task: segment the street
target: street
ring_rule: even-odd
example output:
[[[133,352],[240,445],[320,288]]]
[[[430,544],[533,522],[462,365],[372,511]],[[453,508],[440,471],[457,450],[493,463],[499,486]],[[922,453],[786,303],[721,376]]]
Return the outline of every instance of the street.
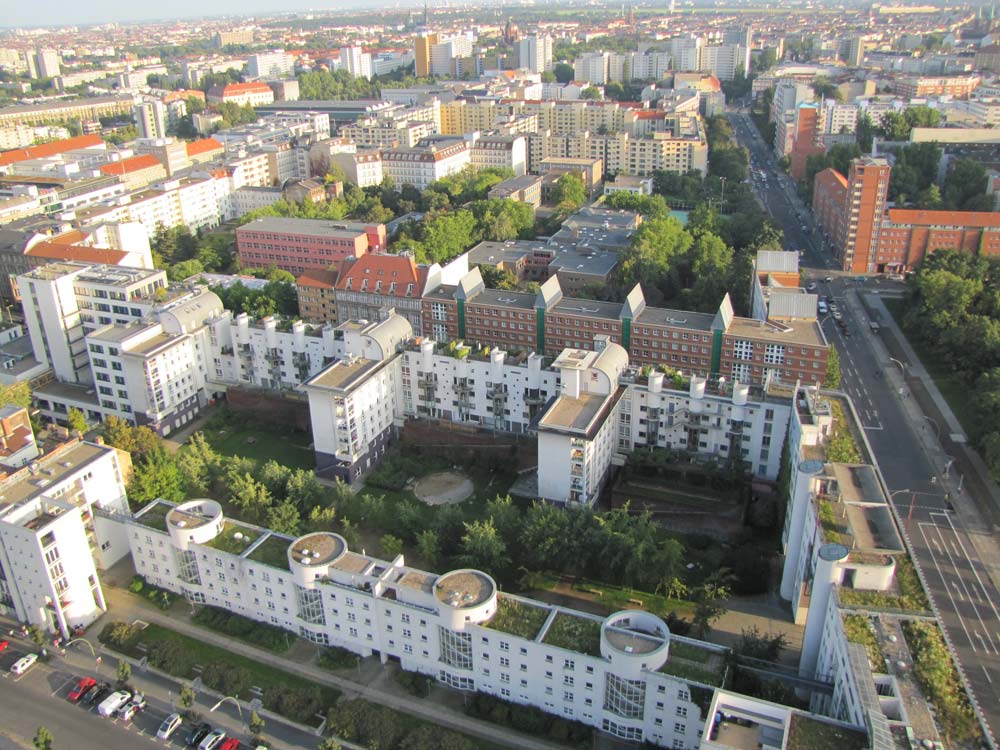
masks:
[[[771,215],[783,228],[787,247],[805,250],[801,263],[803,270],[818,286],[816,292],[837,303],[845,325],[841,329],[829,314],[820,321],[830,343],[839,351],[842,375],[841,389],[850,395],[891,496],[891,500],[939,616],[978,704],[994,737],[1000,728],[1000,595],[962,524],[961,514],[976,512],[971,500],[962,498],[953,479],[935,465],[948,465],[939,441],[941,427],[923,415],[905,383],[903,363],[891,359],[877,332],[873,332],[859,295],[871,288],[879,291],[902,288],[888,283],[862,282],[827,271],[836,265],[822,249],[821,233],[813,225],[811,215],[791,193],[795,187],[770,175],[767,183],[755,179],[754,189]],[[769,171],[774,160],[748,115],[731,112],[730,119],[739,142],[749,148],[758,167]],[[803,234],[801,225],[814,230]],[[960,514],[954,509],[961,502]]]
[[[9,735],[19,738],[24,748],[29,748],[38,726],[46,726],[53,733],[55,750],[122,750],[134,748],[140,742],[145,746],[182,748],[191,723],[186,720],[168,741],[156,739],[156,732],[164,718],[174,710],[178,689],[177,683],[134,669],[130,684],[146,696],[149,705],[129,722],[99,717],[96,705],[70,703],[66,696],[82,675],[113,683],[117,665],[114,657],[104,654],[99,668],[84,643],[71,646],[66,656],[56,654],[48,663],[38,662],[22,676],[12,675],[10,666],[25,654],[38,651],[34,645],[20,639],[3,636],[11,641],[10,647],[0,655],[0,703],[3,707],[3,730]],[[251,748],[245,723],[248,715],[239,716],[229,700],[213,712],[215,697],[199,693],[193,710],[214,727],[224,729],[228,736],[240,739],[242,748]],[[269,722],[265,730],[274,750],[289,748],[315,748],[318,737],[285,725]],[[96,644],[96,637],[89,639]]]

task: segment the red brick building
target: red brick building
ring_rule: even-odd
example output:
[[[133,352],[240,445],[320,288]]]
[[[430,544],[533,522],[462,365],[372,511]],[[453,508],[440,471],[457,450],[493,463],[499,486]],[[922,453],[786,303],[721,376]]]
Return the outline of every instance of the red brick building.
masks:
[[[880,233],[877,263],[885,270],[911,269],[919,265],[927,255],[939,249],[955,249],[972,254],[991,256],[1000,255],[1000,212],[938,211],[895,208],[890,208],[883,219]]]
[[[238,252],[241,264],[247,268],[264,268],[275,267],[297,274],[313,269],[326,270],[338,265],[347,258],[358,258],[370,251],[383,249],[385,241],[385,225],[322,220],[263,217],[237,229],[236,234]],[[381,243],[373,247],[372,240]]]

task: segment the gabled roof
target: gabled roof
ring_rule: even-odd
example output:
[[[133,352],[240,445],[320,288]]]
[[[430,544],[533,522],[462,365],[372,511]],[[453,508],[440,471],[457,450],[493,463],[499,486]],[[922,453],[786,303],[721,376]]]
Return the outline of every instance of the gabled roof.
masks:
[[[121,175],[130,173],[145,169],[162,166],[160,162],[153,156],[149,154],[132,157],[113,163],[102,165],[100,168],[101,173],[108,175]]]
[[[44,158],[64,153],[71,150],[98,146],[103,143],[102,138],[96,134],[76,136],[71,138],[4,152],[0,154],[0,166],[5,166],[29,159]]]
[[[187,156],[192,156],[224,149],[223,144],[215,138],[204,138],[186,144]]]
[[[300,287],[308,287],[330,289],[335,288],[339,277],[339,272],[335,270],[310,270],[301,274],[296,281],[296,285]]]
[[[77,245],[62,244],[46,241],[35,243],[25,254],[29,256],[57,260],[76,261],[93,264],[118,265],[130,254],[126,251]]]
[[[395,297],[405,298],[408,285],[414,284],[410,297],[417,297],[421,296],[427,273],[426,267],[418,267],[412,256],[374,254],[365,254],[342,269],[335,289],[346,291],[361,291],[363,286],[366,292]]]

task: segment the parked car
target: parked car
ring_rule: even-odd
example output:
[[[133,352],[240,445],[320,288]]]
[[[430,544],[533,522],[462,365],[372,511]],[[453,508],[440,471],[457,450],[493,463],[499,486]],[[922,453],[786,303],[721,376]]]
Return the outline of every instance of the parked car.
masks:
[[[806,288],[808,292],[813,292],[816,290],[817,286],[815,282],[810,282],[807,286]]]
[[[6,650],[9,646],[9,641],[7,640],[0,640],[0,653],[1,653]]]
[[[28,671],[38,660],[38,654],[33,653],[25,656],[17,660],[12,666],[10,671],[16,675],[22,675]]]
[[[828,284],[833,282],[833,280],[834,280],[832,276],[827,276],[823,279],[824,283]]]
[[[169,739],[174,732],[181,726],[182,722],[180,714],[176,713],[170,713],[161,724],[157,732],[157,738],[163,740]]]
[[[228,738],[220,745],[219,750],[240,750],[241,744],[239,740],[235,738]]]
[[[135,714],[142,710],[143,705],[135,702],[129,702],[118,710],[118,718],[125,722],[131,721]]]
[[[98,714],[105,718],[113,716],[119,709],[130,701],[132,696],[130,692],[126,691],[115,691],[102,701],[98,707]]]
[[[198,746],[198,750],[216,750],[219,746],[226,738],[226,732],[220,729],[214,729],[202,739]]]
[[[195,747],[208,735],[212,732],[212,728],[210,724],[203,722],[192,727],[189,732],[185,740],[185,744],[189,747]]]
[[[88,705],[97,704],[101,702],[112,692],[112,688],[110,684],[106,682],[101,682],[83,698],[82,702]]]
[[[78,702],[88,693],[96,687],[97,681],[91,677],[87,676],[80,679],[76,685],[69,693],[67,697],[70,702]]]

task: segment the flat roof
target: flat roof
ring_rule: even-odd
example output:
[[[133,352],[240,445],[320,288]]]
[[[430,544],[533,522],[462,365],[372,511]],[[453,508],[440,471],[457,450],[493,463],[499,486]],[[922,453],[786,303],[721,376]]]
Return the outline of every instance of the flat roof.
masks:
[[[15,505],[45,493],[48,488],[59,483],[68,475],[78,471],[81,466],[88,464],[114,449],[106,446],[101,446],[91,443],[79,442],[71,447],[55,450],[13,473],[0,483],[0,508]],[[30,465],[37,466],[37,473],[31,473]]]
[[[555,429],[584,433],[598,415],[608,397],[596,394],[584,393],[577,397],[559,396],[539,422],[539,426]]]
[[[252,231],[279,232],[289,234],[299,234],[311,236],[352,237],[365,233],[365,225],[361,223],[314,219],[309,219],[267,216],[259,218],[238,228],[238,231]]]
[[[445,574],[437,579],[434,589],[435,596],[440,601],[455,608],[465,608],[478,606],[487,600],[496,590],[494,583],[483,573],[472,570],[462,570]]]
[[[166,519],[168,524],[180,528],[192,529],[199,528],[208,524],[218,516],[197,512],[201,506],[186,509],[172,508],[167,514]]]
[[[475,305],[486,305],[528,310],[534,310],[536,295],[532,294],[507,290],[484,289],[466,302],[467,307]]]
[[[665,641],[655,636],[619,628],[606,628],[604,632],[606,638],[611,645],[620,651],[632,654],[644,654],[652,652],[664,645]]]
[[[323,532],[317,532],[298,539],[291,547],[291,552],[294,559],[301,564],[311,566],[329,565],[346,550],[346,543],[342,538],[335,534]]]
[[[707,332],[711,331],[715,316],[711,314],[652,307],[646,306],[640,313],[634,322],[639,325],[657,325],[698,330]],[[633,336],[635,331],[633,326]]]
[[[351,551],[348,551],[332,562],[333,567],[344,572],[352,574],[361,574],[368,568],[372,561],[367,557]]]
[[[577,247],[572,249],[559,249],[555,257],[550,264],[550,268],[560,271],[592,275],[604,277],[611,273],[618,264],[620,257],[618,253],[602,250],[581,249]]]
[[[563,298],[553,307],[551,312],[555,313],[572,314],[601,319],[619,320],[623,303],[567,298]]]
[[[378,368],[385,362],[363,358],[339,359],[304,384],[305,386],[337,390],[348,390],[359,383]]]
[[[421,591],[428,594],[432,592],[434,583],[438,576],[426,572],[413,569],[407,569],[405,573],[396,581],[398,585],[415,590]]]
[[[747,338],[766,339],[777,342],[803,344],[820,347],[828,345],[816,320],[796,320],[793,325],[783,325],[772,322],[763,322],[755,319],[739,318],[734,318],[725,334]]]
[[[179,337],[173,334],[165,333],[160,333],[129,348],[127,352],[122,353],[143,356],[153,354],[174,342],[179,341]]]

